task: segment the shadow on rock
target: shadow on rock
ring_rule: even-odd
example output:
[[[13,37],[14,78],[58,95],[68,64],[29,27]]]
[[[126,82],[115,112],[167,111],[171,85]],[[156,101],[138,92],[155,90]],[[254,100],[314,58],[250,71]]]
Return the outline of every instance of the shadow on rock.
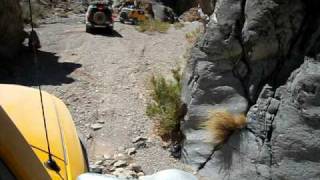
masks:
[[[38,66],[34,63],[34,58],[33,53],[25,49],[21,54],[21,55],[13,60],[6,60],[0,61],[0,83],[17,84],[25,85],[30,86],[34,86],[38,84],[37,80],[39,76],[39,81],[41,85],[56,85],[67,84],[71,83],[75,81],[74,79],[67,76],[77,69],[81,67],[81,64],[74,63],[68,62],[59,62],[59,57],[55,53],[40,51],[37,52]]]

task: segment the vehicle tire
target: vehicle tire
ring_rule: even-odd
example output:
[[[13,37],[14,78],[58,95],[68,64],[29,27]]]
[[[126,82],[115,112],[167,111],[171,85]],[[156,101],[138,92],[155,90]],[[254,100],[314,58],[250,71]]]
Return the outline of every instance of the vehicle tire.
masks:
[[[121,12],[120,15],[120,22],[123,23],[127,20],[128,20],[128,14],[125,12]]]
[[[138,25],[138,19],[136,18],[135,17],[132,21],[132,25]]]

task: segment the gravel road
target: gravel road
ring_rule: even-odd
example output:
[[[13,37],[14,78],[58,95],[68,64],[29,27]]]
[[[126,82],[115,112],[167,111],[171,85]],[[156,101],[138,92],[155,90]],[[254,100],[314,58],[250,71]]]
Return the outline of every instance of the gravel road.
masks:
[[[190,23],[178,30],[173,27],[166,33],[162,34],[158,33],[148,34],[137,32],[133,26],[115,23],[115,32],[106,34],[101,32],[96,34],[89,34],[84,32],[84,25],[77,17],[56,23],[43,25],[37,28],[42,44],[39,60],[42,68],[41,74],[43,89],[62,99],[68,106],[72,114],[78,130],[88,138],[89,155],[90,161],[95,162],[104,155],[109,156],[123,152],[128,148],[136,146],[131,141],[138,136],[149,138],[146,142],[146,147],[138,148],[136,154],[132,155],[132,161],[142,166],[143,171],[148,174],[164,169],[172,168],[189,169],[185,165],[170,157],[169,151],[162,148],[162,144],[158,137],[154,135],[153,122],[145,115],[146,101],[148,97],[148,80],[152,74],[170,74],[171,69],[184,62],[183,56],[190,45],[185,38],[185,34],[197,28],[199,24]],[[34,85],[27,81],[28,77],[17,76],[16,82],[29,85]],[[98,126],[96,130],[91,129],[93,125]]]

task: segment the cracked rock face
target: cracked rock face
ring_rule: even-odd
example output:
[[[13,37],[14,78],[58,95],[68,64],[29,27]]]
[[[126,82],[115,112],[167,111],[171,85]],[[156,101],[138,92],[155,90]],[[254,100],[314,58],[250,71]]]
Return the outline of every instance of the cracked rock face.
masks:
[[[188,108],[186,115],[181,128],[185,136],[182,152],[182,159],[193,166],[202,175],[211,179],[220,179],[224,178],[235,179],[315,179],[320,177],[319,164],[319,146],[320,108],[319,83],[320,67],[319,60],[314,60],[319,51],[320,25],[320,13],[316,7],[320,7],[320,2],[313,0],[265,0],[201,0],[202,4],[210,4],[214,9],[211,14],[209,23],[206,31],[191,52],[191,57],[184,72],[184,76],[182,97]],[[209,112],[218,108],[223,108],[235,113],[247,113],[248,125],[246,129],[234,133],[221,149],[214,151],[213,145],[210,141],[210,134],[201,128],[200,124],[205,121]],[[305,58],[307,56],[314,58]]]
[[[23,29],[23,24],[21,14],[21,9],[18,0],[0,0],[0,5],[1,3],[0,10],[0,58],[9,58],[13,57],[18,50],[19,50],[21,43],[24,38]]]

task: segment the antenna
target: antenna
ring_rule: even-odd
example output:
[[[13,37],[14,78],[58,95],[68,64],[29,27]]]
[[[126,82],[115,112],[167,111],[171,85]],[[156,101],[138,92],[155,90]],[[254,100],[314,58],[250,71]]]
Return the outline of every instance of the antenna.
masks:
[[[31,32],[29,41],[29,45],[31,45],[33,52],[34,61],[36,72],[36,83],[38,87],[40,99],[42,114],[42,116],[44,124],[46,140],[47,142],[48,158],[47,162],[44,163],[46,167],[57,172],[61,171],[60,170],[60,168],[52,157],[53,157],[52,153],[51,152],[48,134],[47,123],[44,109],[44,105],[43,100],[42,91],[40,83],[39,72],[39,68],[37,54],[37,48],[39,45],[39,40],[35,31],[34,30],[32,14],[32,11],[31,0],[28,0],[29,6],[29,11],[31,27]]]

